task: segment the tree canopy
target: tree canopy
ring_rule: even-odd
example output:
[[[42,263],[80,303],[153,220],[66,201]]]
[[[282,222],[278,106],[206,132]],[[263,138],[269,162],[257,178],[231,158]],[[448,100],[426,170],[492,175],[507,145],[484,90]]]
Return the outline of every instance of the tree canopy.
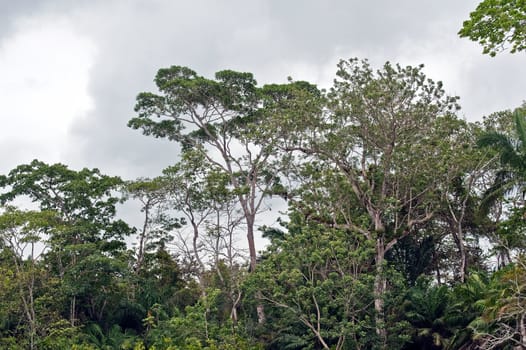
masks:
[[[513,53],[526,50],[526,1],[522,0],[483,0],[470,15],[469,19],[463,22],[463,26],[459,33],[460,37],[466,37],[473,41],[478,42],[483,48],[483,53],[493,56],[502,51],[508,49]]]
[[[525,106],[492,114],[472,124],[458,116],[458,97],[448,95],[445,85],[426,76],[423,65],[408,66],[387,62],[376,69],[365,59],[340,60],[332,86],[326,90],[308,82],[292,80],[259,86],[251,73],[223,70],[210,79],[182,65],[159,69],[155,79],[157,91],[139,93],[129,126],[146,135],[178,142],[180,153],[154,178],[121,179],[94,169],[72,169],[63,164],[50,164],[37,160],[20,165],[0,177],[0,349],[131,349],[135,350],[326,349],[526,349],[526,284],[525,243],[526,123]],[[510,43],[512,53],[524,50],[524,1],[483,1],[459,34],[481,42],[491,56]],[[134,226],[118,216],[121,203],[135,201]]]

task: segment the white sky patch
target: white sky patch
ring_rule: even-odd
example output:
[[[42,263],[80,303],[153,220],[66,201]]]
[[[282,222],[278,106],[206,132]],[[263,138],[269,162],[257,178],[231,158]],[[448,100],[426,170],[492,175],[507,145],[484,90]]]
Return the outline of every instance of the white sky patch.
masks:
[[[0,171],[5,171],[14,166],[36,158],[49,162],[62,161],[61,157],[62,151],[66,146],[68,130],[73,119],[89,111],[94,104],[88,93],[89,71],[94,59],[95,50],[92,42],[74,32],[72,24],[65,20],[54,17],[41,17],[37,19],[25,18],[18,21],[13,35],[5,40],[0,47],[0,99],[2,106],[0,117],[3,126],[0,130],[0,143],[16,149],[5,150],[1,153],[8,155],[8,161],[4,158]]]

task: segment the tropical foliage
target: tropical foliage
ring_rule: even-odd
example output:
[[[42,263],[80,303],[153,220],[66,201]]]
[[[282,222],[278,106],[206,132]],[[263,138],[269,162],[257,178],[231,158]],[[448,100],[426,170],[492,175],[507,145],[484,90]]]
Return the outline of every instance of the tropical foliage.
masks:
[[[339,62],[333,86],[325,91],[304,80],[259,86],[252,74],[225,70],[209,79],[182,65],[160,69],[155,79],[157,91],[139,93],[131,128],[179,143],[181,153],[156,178],[123,179],[102,174],[98,169],[71,169],[63,164],[47,164],[38,160],[18,166],[0,177],[0,349],[131,349],[135,350],[226,349],[526,349],[526,260],[525,256],[526,106],[494,113],[474,124],[458,118],[458,97],[448,95],[442,83],[425,77],[423,66],[403,66],[387,62],[376,70],[367,60],[351,59]],[[484,1],[465,24],[460,34],[482,42],[487,53],[495,54],[502,43],[510,41],[513,53],[524,49],[524,1]],[[124,201],[133,201],[137,209],[128,223],[117,213]]]

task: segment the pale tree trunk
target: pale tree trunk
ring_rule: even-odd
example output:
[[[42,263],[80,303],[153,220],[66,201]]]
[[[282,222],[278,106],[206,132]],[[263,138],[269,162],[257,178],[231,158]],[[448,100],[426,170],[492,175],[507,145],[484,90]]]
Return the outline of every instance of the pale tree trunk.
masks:
[[[466,278],[468,265],[467,256],[467,255],[464,242],[462,241],[459,247],[460,257],[461,255],[460,270],[460,283],[464,283]]]
[[[468,266],[467,253],[464,238],[463,226],[463,222],[465,215],[467,196],[462,203],[462,206],[459,214],[456,215],[450,203],[448,203],[450,213],[453,220],[453,224],[452,233],[454,240],[459,252],[460,257],[459,276],[460,282],[464,283],[466,278]]]
[[[236,325],[238,321],[238,317],[237,308],[241,299],[242,295],[242,294],[240,291],[235,299],[233,294],[231,294],[231,299],[233,303],[232,305],[231,312],[230,316],[232,321],[234,325]]]
[[[247,218],[246,223],[247,221],[247,238],[249,250],[250,260],[250,271],[253,272],[255,271],[257,263],[257,255],[255,246],[254,231],[254,222],[253,218]]]
[[[239,288],[238,282],[236,277],[236,284],[235,282],[236,287],[231,287],[230,294],[230,299],[232,300],[231,317],[234,325],[236,325],[238,321],[238,316],[237,309],[242,297],[242,292]],[[230,270],[233,271],[234,269],[233,239],[233,230],[229,230],[229,234],[228,239],[229,237],[228,250],[228,255]],[[237,289],[237,295],[235,294]]]
[[[11,244],[13,248],[13,259],[18,278],[22,280],[19,286],[20,299],[22,300],[24,311],[26,315],[29,327],[29,345],[31,350],[35,349],[35,338],[37,331],[37,324],[34,299],[35,273],[34,246],[34,244],[32,244],[31,264],[30,271],[23,271],[23,252],[17,256],[16,253],[15,244]],[[23,289],[27,287],[27,291]],[[27,279],[27,283],[25,286],[26,281]]]
[[[461,283],[464,283],[466,278],[468,265],[467,257],[467,253],[464,240],[464,235],[462,230],[462,224],[460,221],[456,221],[456,217],[453,217],[456,222],[452,230],[452,235],[455,243],[457,247],[460,258],[459,271],[459,279]]]
[[[519,329],[520,333],[520,339],[521,345],[518,347],[516,348],[521,349],[526,349],[526,324],[525,320],[526,314],[525,315],[524,313],[520,315]]]
[[[254,231],[254,215],[246,215],[247,231],[247,238],[249,247],[250,263],[249,269],[251,273],[255,272],[256,267],[257,263],[257,255],[255,246]],[[260,303],[256,306],[256,310],[258,319],[258,324],[264,324],[266,320],[265,312],[264,309],[264,305]],[[256,293],[256,299],[261,300],[261,294],[258,290]]]
[[[253,228],[254,224],[252,220],[247,220],[247,224],[249,221],[247,232],[247,236],[249,244],[250,260],[250,270],[252,273],[255,272],[257,262],[256,258],[257,258],[255,247]],[[256,306],[257,315],[258,319],[258,324],[264,324],[266,320],[265,312],[264,309],[264,305],[261,303]],[[256,299],[261,300],[261,293],[259,290],[256,294]]]
[[[144,259],[145,253],[145,243],[150,219],[149,216],[150,215],[149,211],[150,207],[148,203],[144,205],[145,215],[142,231],[140,234],[140,238],[139,242],[137,259],[135,271],[136,274],[139,274],[140,270],[141,270]]]
[[[385,246],[382,238],[377,238],[376,243],[376,255],[375,257],[376,273],[374,284],[374,303],[376,315],[375,314],[376,332],[380,340],[382,349],[386,349],[387,343],[387,331],[385,327],[384,302],[384,296],[386,288],[386,279],[383,268],[385,257]]]
[[[27,289],[27,296],[21,285],[20,288],[21,297],[28,322],[29,326],[29,334],[30,348],[31,350],[35,348],[36,324],[36,317],[34,301],[34,295],[33,291],[34,285],[34,277],[31,272],[28,283]],[[17,268],[19,276],[23,275],[19,268],[17,263]]]
[[[73,295],[70,302],[70,322],[72,327],[75,327],[76,315],[76,295]],[[72,266],[75,266],[77,261],[76,256],[76,254],[73,254],[72,262]],[[76,244],[77,242],[75,241],[74,243]]]
[[[76,296],[73,296],[70,302],[70,323],[72,327],[75,327],[76,311]]]

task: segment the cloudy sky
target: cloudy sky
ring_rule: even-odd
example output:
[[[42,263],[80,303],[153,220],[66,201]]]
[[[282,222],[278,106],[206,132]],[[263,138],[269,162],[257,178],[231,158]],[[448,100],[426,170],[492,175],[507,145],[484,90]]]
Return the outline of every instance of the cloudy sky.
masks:
[[[151,139],[125,126],[132,116],[136,93],[153,89],[153,77],[159,68],[171,65],[187,65],[206,77],[223,68],[253,72],[259,83],[282,82],[289,76],[328,87],[333,78],[338,59],[354,57],[368,58],[375,67],[389,60],[403,65],[424,63],[427,75],[435,80],[442,80],[448,93],[461,96],[462,116],[469,120],[476,120],[494,111],[517,107],[526,97],[526,55],[505,53],[494,58],[482,55],[478,45],[456,35],[463,22],[479,1],[363,0],[213,0],[206,1],[146,0],[0,0],[0,173],[36,158],[48,162],[62,162],[74,168],[97,167],[106,173],[132,179],[141,176],[154,176],[177,159],[177,148],[167,141]]]

